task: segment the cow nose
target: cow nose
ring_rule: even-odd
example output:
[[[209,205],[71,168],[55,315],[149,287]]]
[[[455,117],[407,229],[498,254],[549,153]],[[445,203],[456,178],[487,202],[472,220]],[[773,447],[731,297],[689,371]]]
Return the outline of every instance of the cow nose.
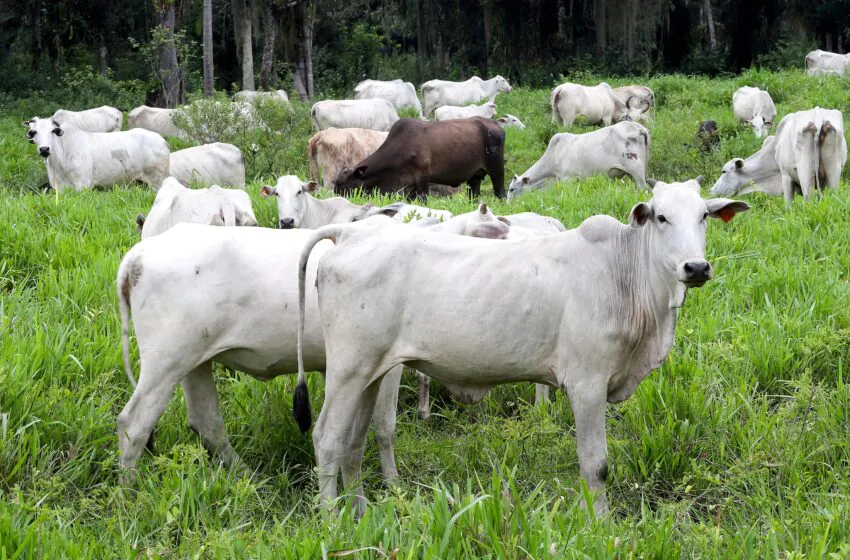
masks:
[[[293,218],[282,218],[279,223],[280,229],[293,229],[295,224]]]
[[[39,147],[39,154],[43,157],[48,157],[50,154],[50,148],[46,146],[41,146],[43,147]]]
[[[682,269],[684,274],[684,283],[687,285],[700,286],[712,278],[712,269],[710,263],[704,260],[696,260],[685,262]]]

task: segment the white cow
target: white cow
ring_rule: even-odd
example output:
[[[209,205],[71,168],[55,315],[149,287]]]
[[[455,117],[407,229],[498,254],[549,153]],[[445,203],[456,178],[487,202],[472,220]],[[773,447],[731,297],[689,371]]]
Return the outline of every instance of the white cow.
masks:
[[[399,210],[394,206],[375,208],[372,204],[360,205],[355,204],[342,197],[336,197],[328,199],[316,199],[311,195],[320,188],[315,181],[304,182],[296,176],[280,176],[275,186],[262,186],[261,197],[274,197],[278,207],[279,229],[314,229],[329,224],[360,221],[372,216],[379,215],[394,216]]]
[[[29,141],[37,146],[39,155],[45,158],[50,186],[60,193],[66,186],[78,191],[96,186],[111,186],[115,184],[139,181],[147,184],[157,190],[169,173],[169,149],[164,139],[154,132],[143,130],[103,133],[85,132],[73,124],[60,125],[47,118],[35,118],[24,123],[28,128]]]
[[[257,91],[243,90],[234,94],[234,100],[242,102],[252,102],[258,98],[268,98],[276,101],[289,103],[289,99],[287,94],[284,90],[280,89],[279,90],[269,91]]]
[[[217,362],[263,381],[296,371],[296,331],[298,327],[298,294],[296,270],[304,244],[314,233],[309,230],[281,231],[267,228],[219,227],[182,223],[160,235],[143,240],[126,253],[118,269],[117,284],[125,371],[135,390],[117,419],[121,467],[134,468],[156,423],[172,397],[177,384],[182,385],[188,411],[188,425],[199,434],[205,446],[228,467],[245,467],[229,442],[220,410],[211,364]],[[402,367],[397,367],[383,386],[381,401],[388,405],[376,413],[376,435],[380,446],[384,474],[389,480],[397,474],[393,451],[397,396]],[[317,247],[310,265],[303,353],[305,367],[319,372],[325,369],[324,344],[316,300],[315,267],[323,247]],[[129,320],[131,311],[139,351],[140,377],[136,385],[130,363]],[[396,223],[384,217],[385,225]],[[369,227],[369,220],[357,224]]]
[[[183,149],[170,154],[170,174],[186,186],[195,182],[204,185],[218,184],[244,188],[245,184],[245,167],[243,154],[239,148],[231,144],[223,143],[214,143]]]
[[[622,122],[583,134],[561,133],[554,135],[542,157],[520,177],[515,176],[508,187],[508,201],[528,190],[540,188],[549,181],[570,178],[582,178],[598,173],[606,173],[612,177],[631,176],[639,187],[646,188],[646,173],[650,143],[648,130],[638,122]]]
[[[711,195],[732,196],[746,194],[756,191],[760,191],[772,196],[783,196],[783,191],[780,171],[775,158],[776,136],[768,136],[764,141],[761,149],[746,159],[736,158],[728,162],[723,166],[720,177],[711,189]]]
[[[655,99],[653,90],[646,86],[634,85],[615,87],[612,91],[624,105],[632,97],[632,105],[640,103],[644,109],[637,120],[647,120],[650,114],[650,110],[655,107]]]
[[[436,108],[446,105],[454,105],[459,106],[479,101],[486,98],[489,102],[493,102],[499,93],[510,93],[512,89],[507,80],[498,75],[488,80],[484,80],[476,76],[462,82],[457,82],[441,80],[431,80],[422,84],[420,88],[423,96],[425,116],[429,116]]]
[[[732,103],[735,118],[752,126],[757,137],[762,138],[769,134],[769,130],[773,125],[777,113],[776,108],[769,93],[758,88],[745,86],[740,88],[733,94]]]
[[[788,114],[780,121],[776,134],[775,159],[780,171],[783,191],[786,205],[790,206],[793,200],[795,185],[799,185],[803,198],[808,201],[815,189],[821,191],[827,188],[837,188],[842,170],[847,160],[847,145],[844,135],[843,116],[840,111],[816,107],[815,109]]]
[[[638,120],[651,108],[646,100],[633,95],[628,97],[623,102],[608,84],[604,82],[596,86],[587,86],[571,83],[565,83],[558,86],[552,91],[550,102],[554,123],[570,127],[577,116],[583,116],[591,124],[601,122],[607,126],[613,122]]]
[[[325,188],[333,190],[334,180],[343,168],[352,167],[376,151],[386,139],[388,132],[356,128],[338,129],[333,127],[317,132],[308,142],[308,157],[312,179],[319,179],[321,170],[321,179]]]
[[[517,128],[523,130],[527,127],[515,116],[510,114],[506,114],[496,120],[499,124],[499,125],[506,129],[509,128]]]
[[[365,437],[383,375],[404,362],[442,382],[462,403],[478,402],[493,387],[502,383],[533,382],[563,388],[569,397],[576,424],[580,473],[591,490],[599,492],[595,512],[607,512],[604,485],[608,470],[605,428],[606,402],[619,402],[631,396],[642,379],[663,363],[673,343],[678,310],[683,305],[688,288],[703,286],[714,273],[705,258],[706,217],[728,219],[750,207],[746,203],[727,199],[702,200],[696,181],[677,184],[656,184],[651,201],[633,206],[627,226],[609,216],[594,216],[572,231],[514,242],[449,236],[415,228],[395,228],[373,233],[359,232],[349,224],[321,227],[304,246],[299,266],[299,308],[312,298],[313,276],[306,277],[312,245],[331,238],[337,246],[324,253],[318,267],[319,310],[325,336],[326,384],[324,404],[313,432],[320,496],[328,503],[337,498],[337,474],[342,470],[344,484],[354,487],[357,508],[366,507],[360,477]],[[303,417],[309,403],[303,369],[300,365],[295,413]],[[488,335],[480,325],[497,326],[501,336]]]
[[[450,105],[444,105],[438,108],[434,112],[435,121],[440,121],[462,119],[476,117],[492,118],[496,115],[497,111],[495,103],[489,102],[479,105],[458,106]]]
[[[376,98],[385,99],[393,104],[396,110],[411,108],[415,109],[419,117],[423,119],[422,107],[416,91],[415,86],[411,83],[397,79],[392,81],[366,80],[362,81],[356,85],[354,99],[367,99]]]
[[[173,116],[175,109],[156,108],[143,105],[135,108],[128,114],[128,129],[140,128],[152,131],[164,136],[186,137],[184,133],[173,123]]]
[[[398,114],[392,104],[385,99],[358,99],[354,100],[333,100],[319,101],[312,106],[311,113],[315,130],[320,131],[331,127],[342,128],[362,128],[381,131],[388,131],[399,118]]]
[[[254,214],[250,198],[244,190],[223,189],[217,185],[204,189],[191,189],[184,187],[175,177],[169,177],[162,183],[151,209],[146,219],[141,213],[137,217],[136,223],[143,239],[161,234],[175,225],[184,222],[221,226],[258,226],[257,220]]]
[[[123,122],[123,113],[118,109],[106,105],[96,108],[77,112],[62,109],[58,110],[52,115],[51,119],[60,125],[69,124],[74,124],[83,131],[90,132],[112,132],[121,130]]]
[[[805,58],[805,64],[808,76],[831,75],[843,76],[850,61],[850,54],[838,54],[818,49],[808,53]]]

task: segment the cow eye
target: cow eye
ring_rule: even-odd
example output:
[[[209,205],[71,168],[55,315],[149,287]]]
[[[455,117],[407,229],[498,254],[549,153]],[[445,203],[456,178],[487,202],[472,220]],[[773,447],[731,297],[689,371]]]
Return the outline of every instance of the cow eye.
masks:
[[[703,218],[702,218],[704,222],[709,216],[709,213],[705,212],[707,213],[704,213]]]
[[[299,190],[298,192],[297,190],[296,196],[298,196],[304,193],[302,192],[304,191]]]
[[[668,221],[664,215],[662,214],[663,215],[658,215],[657,219],[659,223],[668,223]]]
[[[27,133],[27,134],[29,138],[33,138],[35,136],[36,132],[33,130],[29,130]]]

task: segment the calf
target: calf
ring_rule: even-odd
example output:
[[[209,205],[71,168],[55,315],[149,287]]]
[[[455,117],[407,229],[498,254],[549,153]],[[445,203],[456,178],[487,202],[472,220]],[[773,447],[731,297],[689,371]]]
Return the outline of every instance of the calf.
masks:
[[[245,167],[243,154],[239,148],[231,144],[223,143],[213,143],[184,149],[171,153],[170,158],[170,174],[186,186],[196,182],[205,185],[217,184],[245,188]]]
[[[720,138],[718,132],[716,120],[708,120],[700,122],[696,136],[696,145],[699,150],[703,152],[707,152],[714,149],[719,144]]]
[[[388,132],[356,128],[329,128],[316,133],[308,142],[308,157],[312,179],[322,179],[322,185],[326,188],[332,190],[334,180],[342,169],[353,166],[358,162],[366,158],[376,151],[386,139]]]
[[[425,122],[415,119],[401,119],[390,131],[387,139],[377,151],[351,168],[344,168],[334,181],[335,191],[344,195],[359,187],[369,191],[378,190],[383,193],[392,193],[406,189],[409,199],[417,197],[425,201],[429,192],[429,182],[455,187],[466,181],[472,196],[479,197],[482,178],[489,174],[497,197],[504,198],[504,130],[491,120],[475,116],[475,118],[438,122]]]
[[[575,416],[580,474],[592,491],[598,492],[595,511],[602,514],[608,510],[604,487],[608,469],[605,429],[606,403],[628,399],[643,378],[663,363],[673,343],[677,316],[688,289],[701,286],[712,278],[712,266],[704,259],[706,217],[728,219],[750,207],[746,203],[725,199],[702,200],[696,181],[682,184],[656,184],[651,201],[633,206],[627,226],[608,216],[593,216],[576,229],[549,236],[511,242],[449,236],[413,228],[397,228],[366,234],[344,224],[320,229],[305,243],[299,265],[299,307],[303,312],[314,280],[306,277],[312,245],[331,238],[337,246],[324,253],[317,270],[320,315],[325,336],[326,384],[324,404],[313,432],[320,496],[330,504],[337,496],[337,476],[341,469],[344,483],[354,485],[358,510],[365,507],[360,475],[366,433],[384,373],[405,363],[441,381],[464,404],[479,401],[494,385],[534,381],[565,389]],[[307,419],[307,388],[300,363],[295,413]],[[479,325],[497,325],[502,336],[488,336]]]

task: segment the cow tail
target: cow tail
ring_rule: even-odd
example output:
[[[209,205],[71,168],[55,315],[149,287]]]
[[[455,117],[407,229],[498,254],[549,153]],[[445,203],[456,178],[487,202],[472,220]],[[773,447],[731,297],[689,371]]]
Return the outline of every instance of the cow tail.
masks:
[[[119,304],[119,310],[121,322],[122,349],[124,369],[128,379],[132,388],[135,389],[137,384],[132,369],[130,359],[129,324],[129,316],[130,294],[132,286],[129,271],[132,267],[129,261],[125,259],[119,267],[117,282],[117,288]]]
[[[314,180],[319,181],[319,169],[317,157],[317,153],[319,138],[318,134],[312,137],[308,142],[308,148],[307,152],[311,177]]]
[[[552,114],[553,122],[559,125],[563,124],[563,120],[562,120],[559,112],[557,106],[560,99],[561,92],[560,87],[556,87],[553,91],[552,95],[550,99],[550,105],[552,110]]]
[[[316,108],[314,105],[311,110],[311,120],[312,118],[313,125],[316,131],[320,131],[321,129],[318,122],[316,112]]]
[[[312,419],[308,388],[304,369],[303,350],[303,340],[306,310],[306,270],[310,254],[315,245],[326,239],[330,239],[335,242],[339,231],[337,227],[332,226],[321,228],[315,232],[305,245],[300,256],[298,273],[299,297],[299,320],[297,334],[297,348],[298,378],[293,400],[293,414],[302,433],[306,433],[310,426]]]
[[[820,168],[824,165],[823,157],[824,153],[836,153],[835,146],[838,139],[837,131],[830,121],[825,121],[821,127],[818,138],[818,166],[816,175],[818,188],[822,189],[826,187],[831,187],[834,185],[825,185],[821,184],[821,178],[829,179],[823,175],[828,170]]]

